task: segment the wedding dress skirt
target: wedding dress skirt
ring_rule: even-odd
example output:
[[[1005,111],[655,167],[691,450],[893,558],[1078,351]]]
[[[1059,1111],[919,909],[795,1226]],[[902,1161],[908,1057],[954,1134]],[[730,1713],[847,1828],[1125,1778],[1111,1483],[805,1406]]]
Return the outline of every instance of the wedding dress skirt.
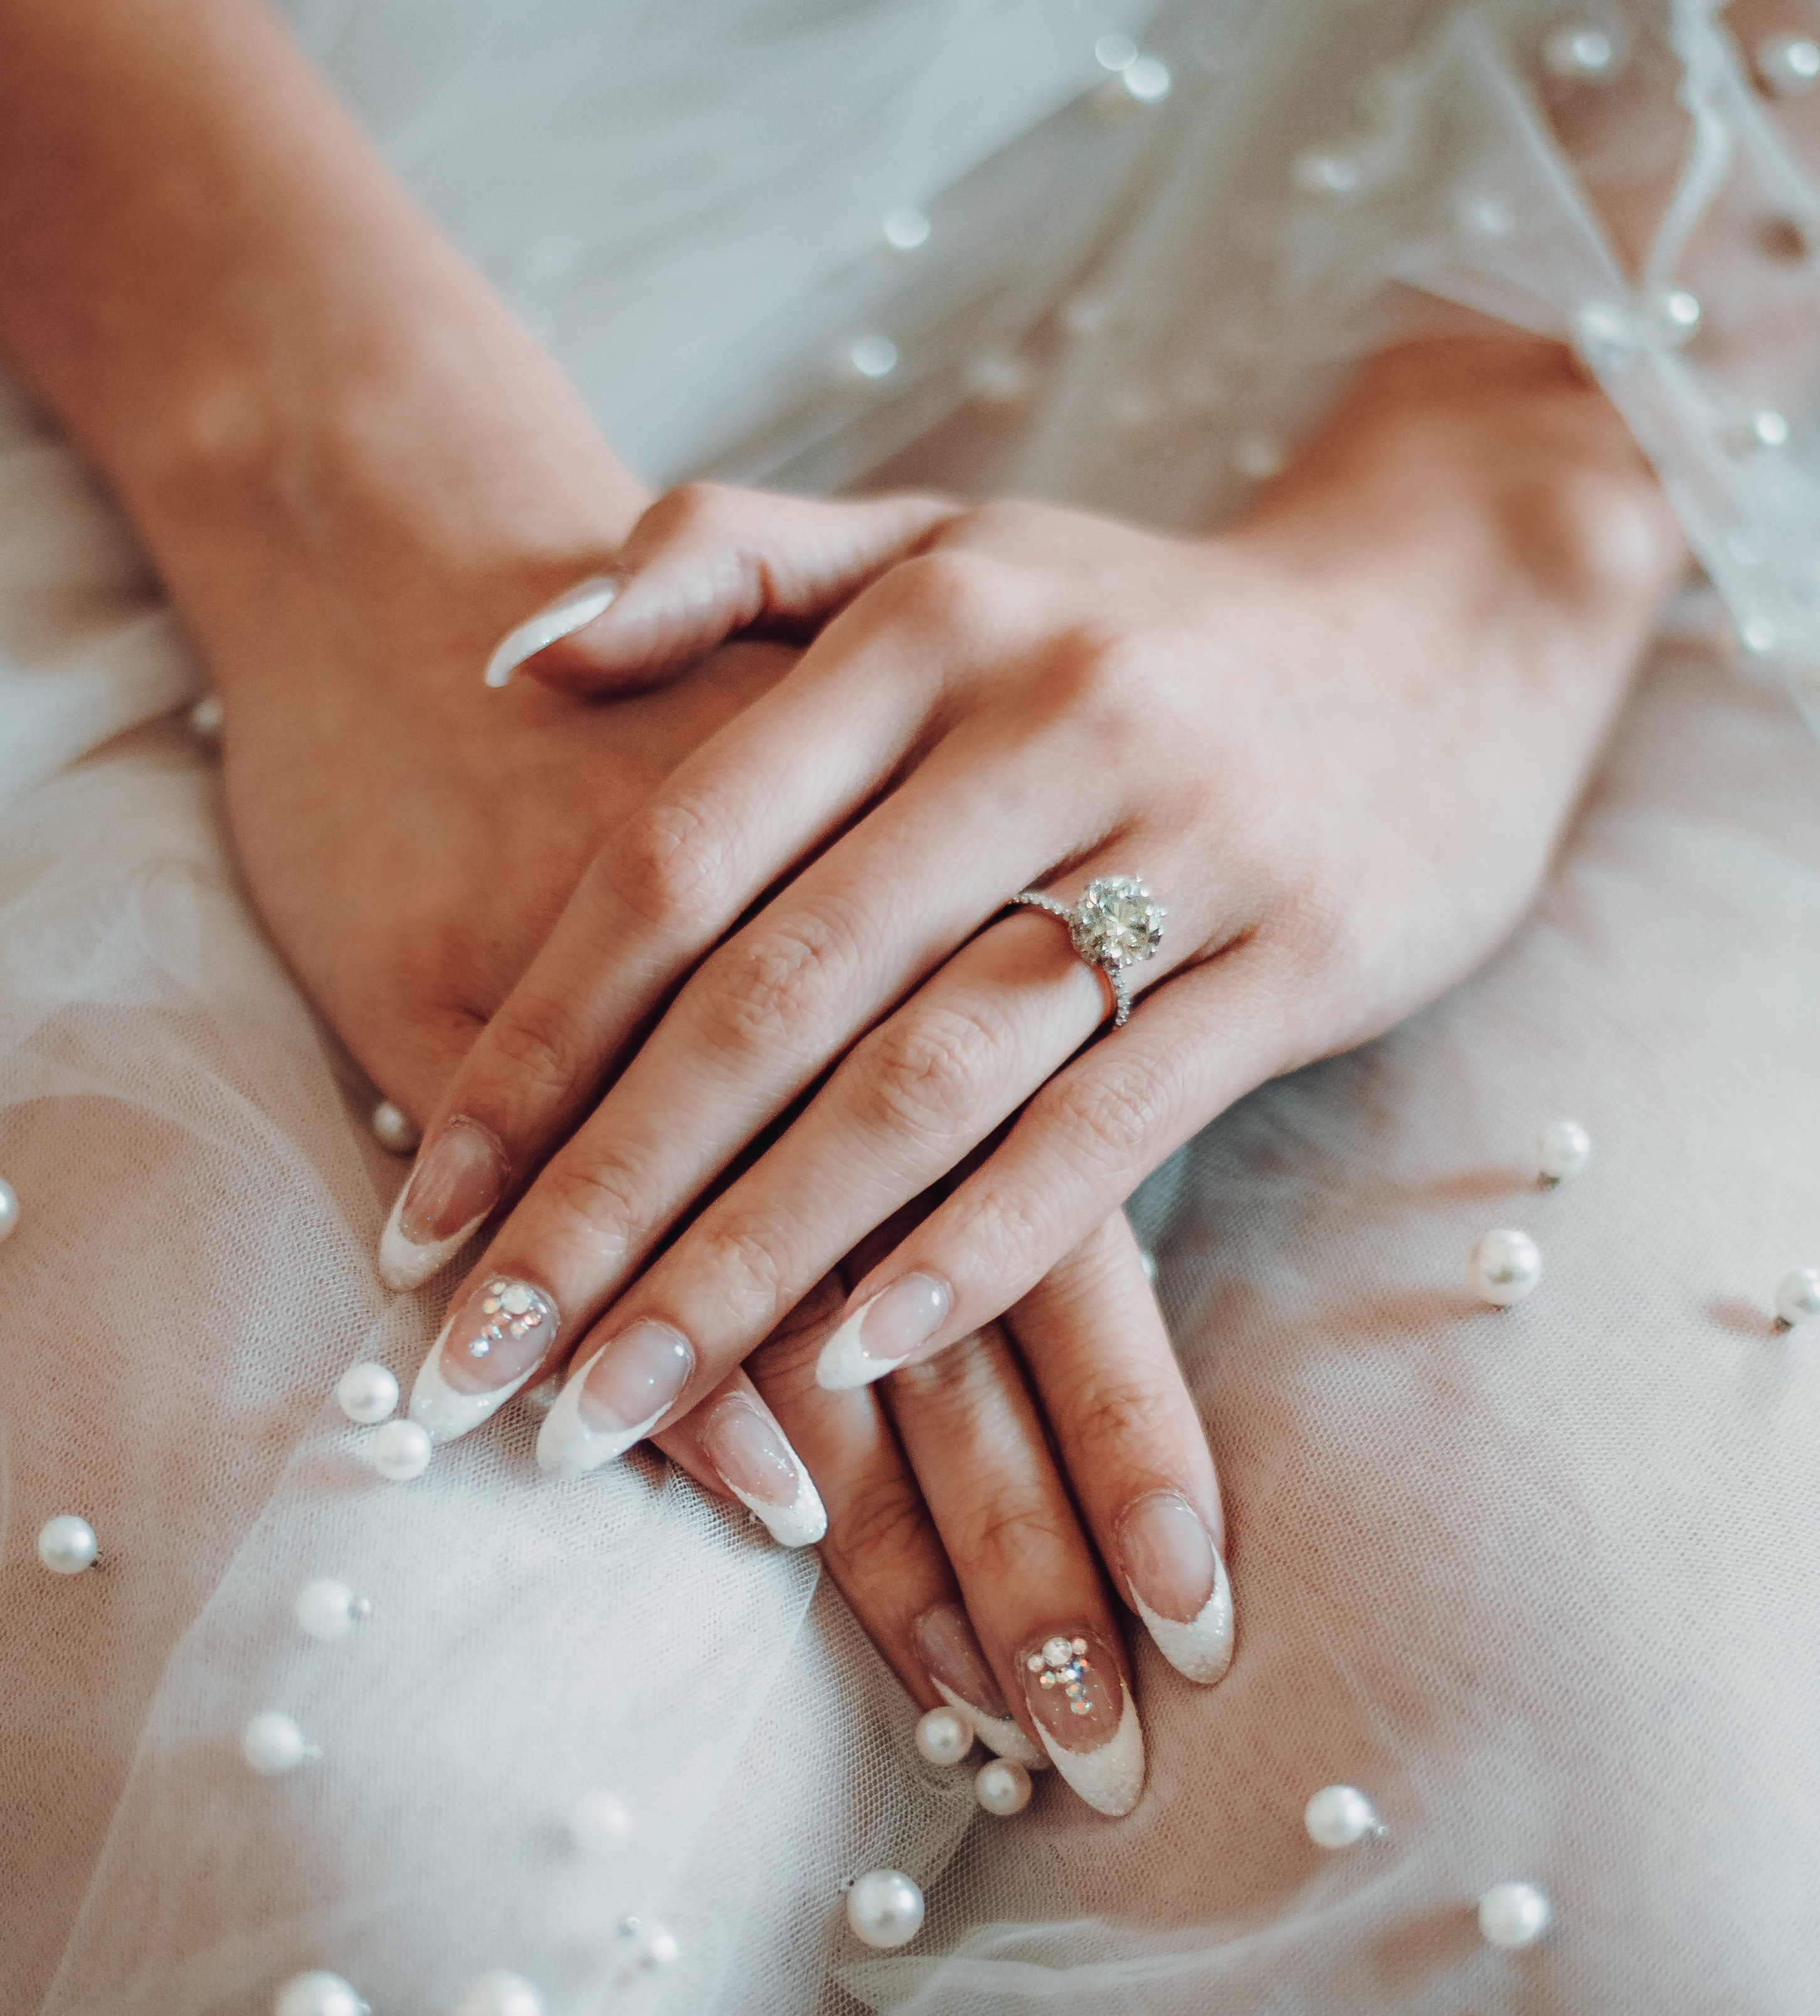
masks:
[[[1356,355],[1410,312],[1407,289],[1574,333],[1661,466],[1732,615],[1696,598],[1654,656],[1535,913],[1483,973],[1386,1039],[1258,1091],[1159,1172],[1132,1205],[1224,1478],[1241,1636],[1225,1683],[1195,1689],[1133,1634],[1151,1769],[1138,1810],[1108,1823],[1046,1777],[1024,1815],[1000,1821],[914,1748],[913,1711],[815,1569],[643,1452],[571,1488],[539,1480],[521,1407],[402,1487],[379,1479],[329,1394],[348,1363],[377,1357],[407,1377],[437,1327],[434,1302],[383,1292],[372,1256],[402,1167],[373,1143],[362,1085],[266,946],[236,886],[211,759],[172,715],[199,682],[129,535],[51,430],[19,405],[0,409],[0,1161],[22,1213],[0,1256],[0,2007],[52,2016],[254,2016],[304,1967],[344,1974],[381,2016],[445,2011],[489,1967],[534,1978],[553,2016],[621,2009],[737,2016],[1072,2011],[1804,2014],[1820,2004],[1819,1339],[1771,1327],[1774,1283],[1819,1255],[1820,761],[1780,676],[1801,682],[1815,560],[1804,462],[1707,450],[1765,373],[1800,391],[1804,357],[1652,347],[1656,321],[1584,327],[1599,225],[1543,139],[1511,82],[1542,38],[1534,9],[946,5],[532,8],[387,1],[294,11],[399,163],[550,339],[647,475],[704,467],[834,485],[912,446],[960,487],[1014,483],[1168,524],[1203,523],[1238,500]],[[1304,165],[1368,70],[1405,194],[1340,226],[1321,207],[1371,147]],[[1720,31],[1696,8],[1601,14],[1632,76],[1697,77]],[[842,1884],[885,1865],[924,1885],[928,1924],[901,1953],[870,1954],[844,1929]],[[1418,218],[1503,203],[1505,280],[1451,286]],[[1507,1224],[1538,1240],[1542,1287],[1505,1312],[1465,1291],[1473,1240]],[[1473,1900],[1505,1880],[1548,1892],[1548,1936],[1514,1953],[1480,1939]],[[1386,1834],[1332,1854],[1303,1831],[1309,1795],[1336,1781],[1368,1791]],[[320,1754],[282,1778],[249,1771],[240,1733],[264,1709],[290,1715]],[[326,1575],[369,1599],[371,1615],[335,1644],[296,1628],[295,1595]],[[46,1575],[33,1536],[61,1511],[92,1519],[106,1557],[96,1574]],[[1570,1114],[1597,1142],[1589,1169],[1546,1194],[1533,1176],[1537,1129]],[[877,247],[879,218],[910,210],[932,228],[921,247]],[[624,1824],[583,1849],[572,1822],[593,1795]],[[1445,157],[1414,146],[1423,119],[1455,135]]]

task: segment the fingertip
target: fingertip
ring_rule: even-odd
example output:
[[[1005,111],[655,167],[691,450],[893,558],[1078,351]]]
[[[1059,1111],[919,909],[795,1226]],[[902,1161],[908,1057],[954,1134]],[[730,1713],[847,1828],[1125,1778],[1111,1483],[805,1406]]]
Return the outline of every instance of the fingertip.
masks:
[[[518,670],[552,646],[596,621],[618,598],[624,585],[622,575],[611,573],[591,577],[569,589],[510,630],[492,653],[485,671],[484,682],[488,688],[499,689],[510,683]]]

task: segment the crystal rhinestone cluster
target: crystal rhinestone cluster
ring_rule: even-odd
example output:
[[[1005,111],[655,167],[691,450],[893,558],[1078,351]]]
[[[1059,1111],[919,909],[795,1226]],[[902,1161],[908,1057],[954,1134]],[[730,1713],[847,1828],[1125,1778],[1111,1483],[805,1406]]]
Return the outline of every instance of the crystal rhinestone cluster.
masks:
[[[1072,1713],[1083,1717],[1091,1712],[1092,1705],[1087,1697],[1086,1683],[1092,1665],[1086,1656],[1088,1642],[1083,1636],[1070,1640],[1058,1635],[1047,1640],[1039,1653],[1030,1655],[1028,1662],[1029,1670],[1039,1675],[1039,1685],[1046,1690],[1061,1687]]]
[[[1153,958],[1162,942],[1166,913],[1141,879],[1122,875],[1097,879],[1088,885],[1071,920],[1071,932],[1076,948],[1084,959],[1110,970],[1120,970]]]
[[[488,1355],[493,1346],[509,1337],[520,1338],[545,1321],[548,1306],[537,1291],[524,1283],[500,1279],[488,1283],[480,1308],[485,1323],[467,1345],[470,1355],[479,1359]]]

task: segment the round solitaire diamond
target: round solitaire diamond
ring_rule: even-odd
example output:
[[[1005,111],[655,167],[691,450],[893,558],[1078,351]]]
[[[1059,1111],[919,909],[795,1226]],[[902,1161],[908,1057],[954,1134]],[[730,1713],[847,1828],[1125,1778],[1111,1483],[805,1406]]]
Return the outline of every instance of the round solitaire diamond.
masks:
[[[1161,945],[1166,913],[1141,880],[1127,875],[1098,878],[1087,887],[1077,909],[1072,934],[1076,949],[1085,959],[1108,970],[1122,970],[1152,958]]]

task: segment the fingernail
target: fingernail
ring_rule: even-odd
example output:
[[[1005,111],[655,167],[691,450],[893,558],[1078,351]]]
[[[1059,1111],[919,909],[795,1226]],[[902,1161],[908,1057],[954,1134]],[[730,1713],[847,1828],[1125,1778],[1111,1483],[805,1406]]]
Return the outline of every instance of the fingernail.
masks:
[[[488,1419],[525,1384],[556,1341],[559,1316],[552,1298],[528,1282],[495,1276],[467,1296],[452,1312],[420,1369],[409,1398],[409,1417],[427,1430],[434,1443],[456,1439]]]
[[[1142,1790],[1145,1769],[1143,1738],[1137,1709],[1110,1651],[1096,1635],[1077,1631],[1054,1633],[1030,1645],[1019,1654],[1018,1667],[1029,1705],[1043,1745],[1065,1781],[1091,1808],[1108,1816],[1121,1816],[1135,1807]]]
[[[701,1445],[729,1490],[764,1523],[779,1544],[794,1548],[818,1543],[826,1534],[827,1523],[824,1507],[812,1479],[776,1422],[743,1393],[730,1393],[714,1406],[701,1431]]]
[[[508,683],[517,667],[550,645],[576,632],[604,613],[616,597],[623,585],[621,577],[610,574],[590,578],[567,592],[507,633],[492,653],[486,668],[484,682],[489,687],[499,688]]]
[[[911,1634],[918,1658],[945,1703],[969,1723],[981,1741],[996,1754],[1033,1769],[1047,1769],[1048,1759],[1015,1721],[1004,1700],[965,1611],[957,1603],[945,1602],[930,1607],[914,1621]]]
[[[824,1346],[816,1364],[816,1383],[825,1390],[846,1390],[861,1387],[887,1375],[937,1330],[953,1305],[953,1291],[947,1283],[932,1276],[915,1272],[893,1282],[846,1318]]]
[[[661,1323],[641,1319],[595,1352],[571,1377],[539,1430],[536,1456],[544,1474],[559,1479],[581,1475],[622,1454],[651,1431],[680,1395],[694,1368],[694,1352],[683,1335]]]
[[[509,1163],[503,1147],[491,1131],[464,1116],[450,1121],[420,1154],[409,1179],[395,1203],[380,1241],[378,1266],[387,1286],[402,1291],[419,1287],[443,1265],[498,1203],[509,1175]]]
[[[1234,1607],[1227,1573],[1206,1524],[1183,1496],[1166,1490],[1148,1495],[1128,1507],[1118,1524],[1117,1535],[1128,1595],[1164,1658],[1184,1676],[1202,1685],[1222,1679],[1231,1665],[1234,1647]]]

